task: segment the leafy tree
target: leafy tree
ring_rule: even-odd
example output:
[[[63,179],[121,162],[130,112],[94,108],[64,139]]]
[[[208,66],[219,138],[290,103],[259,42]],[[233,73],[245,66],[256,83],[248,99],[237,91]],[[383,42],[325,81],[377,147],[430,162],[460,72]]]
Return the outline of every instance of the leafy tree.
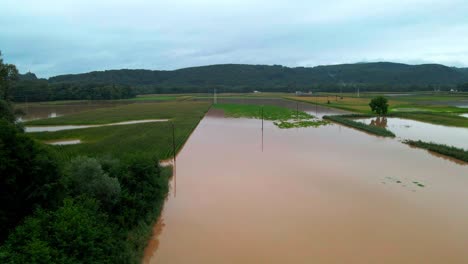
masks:
[[[3,119],[11,123],[14,123],[16,118],[15,117],[12,106],[8,101],[0,99],[0,119]]]
[[[374,98],[373,98],[369,104],[370,107],[372,111],[379,115],[385,115],[387,114],[389,105],[388,106],[388,101],[385,97],[379,96]]]
[[[155,206],[159,204],[155,201],[162,201],[167,193],[168,191],[167,179],[165,175],[162,175],[158,162],[149,157],[136,156],[130,158],[124,162],[119,179],[122,185],[122,196],[118,208],[117,206],[118,212],[114,213],[119,216],[117,220],[121,226],[134,226],[141,220],[141,216],[147,215],[149,211],[156,210]]]
[[[110,176],[103,170],[99,161],[93,158],[83,157],[77,157],[71,161],[63,178],[63,182],[69,193],[75,196],[85,194],[100,201],[105,209],[110,209],[117,203],[120,197],[121,188],[118,179]]]
[[[0,99],[5,100],[5,101],[10,100],[11,94],[11,90],[10,92],[12,80],[13,81],[17,80],[18,76],[18,71],[15,65],[11,64],[4,64],[3,61],[1,51],[0,53]]]
[[[76,200],[67,198],[61,207],[54,211],[39,210],[32,217],[28,217],[9,237],[5,243],[0,249],[0,263],[121,263],[120,256],[124,255],[123,239],[112,224],[108,223],[108,217],[100,211],[96,201],[88,198]]]
[[[41,206],[47,208],[54,207],[61,198],[59,179],[59,166],[55,157],[48,148],[33,140],[13,124],[3,119],[0,119],[0,227],[0,241],[4,240],[6,236],[13,227],[26,216],[30,214],[35,207]]]

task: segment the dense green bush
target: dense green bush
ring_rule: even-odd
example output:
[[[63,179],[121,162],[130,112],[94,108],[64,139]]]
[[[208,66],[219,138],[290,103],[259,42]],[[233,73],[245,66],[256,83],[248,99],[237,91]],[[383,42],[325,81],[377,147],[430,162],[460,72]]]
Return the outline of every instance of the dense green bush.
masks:
[[[34,208],[39,206],[50,208],[59,203],[61,199],[60,186],[59,182],[60,172],[58,163],[52,152],[45,146],[35,141],[22,132],[15,124],[8,122],[4,119],[0,119],[0,224],[0,241],[3,241],[10,230],[21,220],[32,212]]]
[[[27,218],[9,237],[5,244],[0,249],[0,263],[114,263],[125,262],[120,259],[125,249],[122,239],[116,231],[115,227],[109,223],[105,214],[99,211],[98,203],[91,199],[82,199],[74,200],[69,198],[64,200],[63,206],[54,211],[39,210],[32,216]]]
[[[0,98],[0,118],[12,123],[15,122],[16,117],[15,116],[13,111],[13,107],[11,105],[8,101],[2,100]]]
[[[161,209],[154,206],[159,207],[158,202],[164,199],[168,191],[168,178],[161,173],[161,169],[157,160],[148,156],[133,156],[124,161],[118,177],[122,187],[122,196],[118,207],[117,205],[116,219],[121,226],[134,226],[147,215],[149,211],[157,210]]]
[[[100,201],[104,208],[109,209],[113,207],[117,203],[120,198],[121,187],[119,181],[115,178],[110,176],[103,170],[99,161],[93,158],[83,157],[79,157],[72,159],[68,166],[62,180],[70,195],[75,196],[85,194]]]

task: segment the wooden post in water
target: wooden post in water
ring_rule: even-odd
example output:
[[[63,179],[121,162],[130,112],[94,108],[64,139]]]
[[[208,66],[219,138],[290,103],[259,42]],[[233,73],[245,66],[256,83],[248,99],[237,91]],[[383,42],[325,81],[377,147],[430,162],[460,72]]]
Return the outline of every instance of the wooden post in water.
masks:
[[[173,162],[174,160],[173,168],[174,186],[174,197],[176,197],[176,195],[177,189],[176,191],[177,186],[176,169],[176,151],[175,130],[175,126],[173,122],[171,122],[172,130],[172,135],[173,153]]]
[[[316,98],[315,111],[316,109],[316,117],[318,112],[318,110],[317,112],[318,106],[317,107],[318,103],[318,98]]]
[[[298,122],[299,118],[298,113],[299,112],[298,107],[298,102],[296,102],[296,118]]]
[[[172,128],[172,137],[173,149],[173,153],[174,165],[175,167],[176,157],[176,152],[175,137],[175,127],[173,122],[171,122]]]
[[[262,130],[263,132],[264,123],[263,125],[264,119],[264,114],[263,110],[264,112],[263,106],[263,104],[261,110],[262,125]]]

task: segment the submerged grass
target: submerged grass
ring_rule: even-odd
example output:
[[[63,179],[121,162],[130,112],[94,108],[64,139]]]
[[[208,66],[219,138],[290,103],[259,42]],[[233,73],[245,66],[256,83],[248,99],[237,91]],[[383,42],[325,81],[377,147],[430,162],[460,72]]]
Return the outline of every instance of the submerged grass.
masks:
[[[259,105],[239,104],[217,104],[213,107],[215,108],[223,110],[226,116],[236,118],[243,117],[261,119],[262,117],[266,120],[275,121],[274,124],[278,127],[284,129],[290,128],[311,127],[317,127],[329,123],[326,121],[316,119],[311,115],[305,112],[289,109],[284,107],[268,105],[263,106]]]
[[[412,140],[405,140],[404,143],[408,144],[408,145],[421,148],[447,156],[466,162],[468,162],[468,150],[463,149],[436,143],[420,141],[420,140],[416,141]]]
[[[329,120],[357,129],[363,131],[376,135],[386,137],[395,137],[394,133],[384,128],[365,124],[363,123],[352,120],[351,118],[357,118],[370,117],[370,115],[342,115],[338,116],[325,116],[322,118]]]
[[[280,128],[284,129],[291,128],[311,127],[318,127],[320,126],[329,124],[330,123],[324,120],[314,120],[310,121],[306,120],[307,121],[282,121],[274,122],[274,124]]]

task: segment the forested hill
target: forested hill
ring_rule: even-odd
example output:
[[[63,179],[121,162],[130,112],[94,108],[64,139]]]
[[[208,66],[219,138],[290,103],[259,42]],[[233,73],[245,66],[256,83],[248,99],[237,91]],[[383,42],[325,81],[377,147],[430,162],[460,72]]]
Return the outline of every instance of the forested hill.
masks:
[[[125,69],[117,70],[99,71],[81,74],[62,75],[45,79],[38,79],[33,73],[21,74],[13,90],[13,99],[20,102],[25,101],[69,100],[90,99],[98,100],[131,98],[138,94],[161,93],[173,93],[212,92],[214,87],[220,92],[251,92],[255,90],[279,92],[310,91],[344,92],[353,91],[359,88],[363,91],[392,91],[397,92],[406,91],[449,90],[456,87],[461,91],[468,91],[468,69],[448,67],[436,64],[414,65],[382,62],[380,63],[366,63],[319,66],[310,68],[304,67],[291,68],[282,66],[228,64],[186,68],[172,71],[134,70]]]
[[[233,91],[244,88],[249,89],[258,89],[279,90],[323,88],[338,85],[343,87],[360,85],[382,87],[380,86],[407,87],[416,86],[420,87],[435,86],[455,86],[462,83],[468,82],[468,70],[459,68],[454,68],[436,64],[411,65],[383,62],[377,63],[361,63],[311,67],[300,67],[292,68],[281,66],[227,64],[187,68],[171,71],[131,70],[126,69],[118,70],[99,71],[81,74],[63,75],[50,78],[49,83],[72,82],[87,82],[94,83],[98,82],[127,85],[156,87],[162,89],[175,88],[182,90],[204,90],[208,88],[218,87]]]

